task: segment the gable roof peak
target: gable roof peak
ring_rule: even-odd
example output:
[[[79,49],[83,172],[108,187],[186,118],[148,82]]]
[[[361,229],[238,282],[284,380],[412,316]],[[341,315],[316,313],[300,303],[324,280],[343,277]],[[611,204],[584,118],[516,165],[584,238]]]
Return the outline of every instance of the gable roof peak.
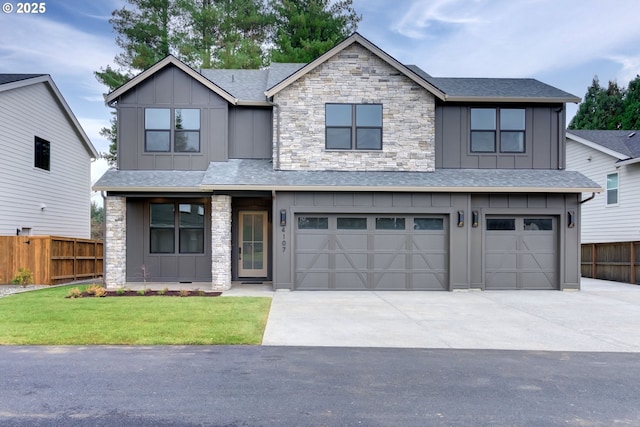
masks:
[[[270,98],[297,80],[354,44],[357,43],[375,55],[402,74],[422,87],[439,99],[444,100],[446,97],[445,93],[426,80],[410,68],[401,63],[357,32],[354,33],[325,53],[276,84],[270,87],[265,91],[265,95]]]

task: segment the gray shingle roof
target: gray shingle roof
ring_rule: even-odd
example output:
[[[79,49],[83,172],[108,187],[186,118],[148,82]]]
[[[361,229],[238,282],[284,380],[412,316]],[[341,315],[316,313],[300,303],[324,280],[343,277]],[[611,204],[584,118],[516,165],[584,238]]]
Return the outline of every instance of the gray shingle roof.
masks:
[[[243,160],[235,159],[224,162],[212,162],[206,172],[182,171],[125,171],[109,170],[94,186],[94,191],[129,191],[162,190],[171,191],[234,190],[308,190],[389,191],[488,191],[577,192],[600,191],[600,186],[578,172],[562,170],[503,170],[481,169],[439,169],[433,172],[352,172],[330,171],[274,171],[270,160]]]
[[[160,171],[124,170],[109,169],[94,185],[95,191],[116,191],[121,190],[134,191],[155,190],[160,189],[164,190],[187,191],[199,191],[199,187],[205,174],[205,171]]]
[[[46,74],[0,74],[0,85],[28,79],[38,77],[45,75]]]
[[[408,65],[409,69],[442,91],[449,97],[472,98],[539,98],[552,100],[557,98],[560,102],[564,102],[568,99],[575,98],[577,102],[580,98],[576,96],[531,78],[457,78],[435,77],[431,76],[415,65]]]
[[[307,64],[283,63],[272,63],[269,68],[258,70],[230,69],[204,69],[198,70],[202,75],[241,101],[247,101],[262,102],[266,101],[265,90],[276,84]]]
[[[640,158],[640,130],[568,130],[566,134],[572,134],[601,146],[632,158]]]
[[[267,84],[268,70],[218,69],[203,69],[199,72],[205,77],[238,99],[246,101],[265,101],[265,97],[264,92]]]

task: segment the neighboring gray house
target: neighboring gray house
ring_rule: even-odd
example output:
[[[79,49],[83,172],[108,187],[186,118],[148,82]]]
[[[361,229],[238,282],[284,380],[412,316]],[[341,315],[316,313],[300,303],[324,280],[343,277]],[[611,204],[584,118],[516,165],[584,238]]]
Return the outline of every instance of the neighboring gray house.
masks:
[[[565,102],[579,102],[579,98],[532,79],[469,79],[433,78],[418,68],[402,64],[357,33],[309,64],[273,64],[265,70],[194,70],[169,56],[108,95],[107,102],[118,110],[119,168],[107,172],[93,188],[107,193],[107,286],[142,280],[141,266],[148,272],[147,280],[208,282],[222,291],[242,282],[270,281],[275,289],[332,290],[579,289],[579,231],[581,193],[601,190],[599,186],[579,173],[565,170]]]
[[[98,154],[49,75],[43,74],[0,74],[0,171],[0,235],[50,235],[81,238],[90,238],[90,174],[91,160],[97,158]]]
[[[640,222],[639,218],[640,206],[640,130],[615,130],[611,131],[591,130],[567,130],[567,169],[578,171],[602,186],[606,190],[582,206],[581,243],[600,243],[640,241]]]

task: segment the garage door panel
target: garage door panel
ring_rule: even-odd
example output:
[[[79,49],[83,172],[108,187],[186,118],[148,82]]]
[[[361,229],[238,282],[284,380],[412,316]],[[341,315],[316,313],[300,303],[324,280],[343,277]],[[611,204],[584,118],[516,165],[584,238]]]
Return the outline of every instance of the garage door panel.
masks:
[[[557,288],[554,282],[554,276],[552,273],[534,272],[522,272],[521,275],[522,287],[525,289],[538,289],[551,290]]]
[[[412,289],[417,290],[433,290],[437,289],[442,290],[448,290],[447,275],[446,271],[439,272],[413,271]]]
[[[367,286],[368,278],[366,273],[359,273],[351,271],[335,271],[335,277],[336,289],[347,290],[366,290]]]
[[[344,251],[363,250],[367,250],[368,235],[360,233],[358,234],[345,234],[341,231],[339,235],[335,236],[336,242],[336,249]]]
[[[306,272],[296,274],[296,286],[298,289],[309,290],[321,289],[325,289],[329,287],[329,277],[328,272]]]
[[[387,271],[381,274],[375,274],[375,287],[372,289],[381,290],[402,290],[406,289],[406,279],[407,273],[403,271],[399,271],[393,272]]]

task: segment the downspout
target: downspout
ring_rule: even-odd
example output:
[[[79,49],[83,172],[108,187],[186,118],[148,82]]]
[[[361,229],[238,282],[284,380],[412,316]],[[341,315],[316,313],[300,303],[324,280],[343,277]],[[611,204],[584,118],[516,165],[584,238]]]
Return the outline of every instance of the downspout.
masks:
[[[566,143],[566,131],[565,127],[566,125],[563,114],[564,110],[564,103],[561,107],[555,110],[558,116],[558,138],[559,136],[558,145],[558,169],[564,170],[566,167],[564,156],[565,147]]]
[[[107,258],[106,259],[107,244],[106,246],[107,226],[107,218],[106,203],[107,197],[104,191],[101,191],[100,194],[103,200],[103,239],[103,284],[106,288],[107,285],[106,280],[106,267],[107,263],[105,262]]]
[[[592,192],[592,195],[586,199],[580,201],[579,204],[582,204],[587,202],[595,198],[596,194],[595,192]]]
[[[266,101],[275,108],[276,112],[276,126],[275,153],[274,166],[274,170],[280,170],[280,131],[281,125],[280,108],[279,104],[272,101]]]

